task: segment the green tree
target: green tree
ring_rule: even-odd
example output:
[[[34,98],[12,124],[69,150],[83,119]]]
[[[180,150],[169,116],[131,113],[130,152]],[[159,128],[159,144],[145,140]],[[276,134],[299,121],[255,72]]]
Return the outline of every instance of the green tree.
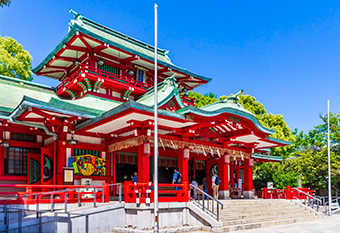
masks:
[[[11,2],[11,0],[0,0],[0,7],[4,8],[2,7],[6,6],[10,6]]]
[[[32,78],[31,66],[32,58],[28,51],[24,50],[22,45],[20,44],[14,39],[10,37],[0,37],[0,74],[2,75],[30,81],[34,78]]]
[[[212,93],[211,92],[207,94],[203,95],[197,92],[190,91],[188,94],[189,97],[193,98],[197,99],[196,100],[195,104],[197,108],[214,103],[218,101],[215,95]]]

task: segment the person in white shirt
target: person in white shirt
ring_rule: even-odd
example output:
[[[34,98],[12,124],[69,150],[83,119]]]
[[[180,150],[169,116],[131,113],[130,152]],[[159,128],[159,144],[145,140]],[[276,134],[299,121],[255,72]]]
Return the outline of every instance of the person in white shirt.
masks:
[[[213,172],[212,181],[213,197],[216,199],[218,199],[218,195],[220,194],[218,194],[219,184],[216,184],[218,179],[219,179],[216,174],[217,173]]]
[[[195,187],[198,188],[198,184],[195,180],[194,178],[191,184]],[[194,195],[195,201],[197,198],[197,191],[198,190],[194,189]]]

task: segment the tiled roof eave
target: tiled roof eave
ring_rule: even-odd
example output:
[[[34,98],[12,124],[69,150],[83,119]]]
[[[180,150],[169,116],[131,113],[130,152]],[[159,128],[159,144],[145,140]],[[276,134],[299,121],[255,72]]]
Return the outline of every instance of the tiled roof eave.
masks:
[[[216,116],[220,114],[227,113],[233,114],[237,116],[240,116],[249,120],[254,124],[257,129],[266,134],[271,135],[276,131],[263,126],[254,115],[242,109],[238,109],[230,107],[225,107],[212,111],[208,111],[197,108],[194,107],[190,105],[186,107],[175,112],[185,115],[186,114],[190,114],[190,113],[205,117],[211,117]]]

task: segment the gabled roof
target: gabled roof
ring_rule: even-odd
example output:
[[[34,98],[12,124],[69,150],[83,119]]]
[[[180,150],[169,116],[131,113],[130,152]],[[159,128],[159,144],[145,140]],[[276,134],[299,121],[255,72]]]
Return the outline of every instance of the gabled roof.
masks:
[[[266,134],[272,134],[276,131],[263,126],[258,120],[254,114],[247,110],[241,105],[230,100],[223,100],[215,103],[198,108],[196,108],[190,105],[176,111],[178,113],[182,114],[195,115],[203,117],[211,117],[216,116],[220,114],[227,113],[232,114],[236,116],[240,116],[252,122],[260,132],[262,132]]]
[[[37,67],[33,69],[33,72],[37,74],[59,79],[63,77],[64,73],[60,67],[56,68],[52,68],[48,65],[53,59],[57,60],[56,55],[63,49],[67,49],[67,44],[76,36],[80,33],[86,36],[86,40],[89,45],[94,48],[101,45],[97,42],[103,43],[106,47],[113,46],[112,48],[120,49],[123,50],[118,53],[121,58],[129,58],[131,55],[140,57],[152,62],[154,61],[154,47],[117,31],[95,22],[81,15],[75,13],[75,20],[71,20],[69,24],[69,31],[63,40],[57,46]],[[191,72],[173,64],[168,56],[169,51],[162,49],[158,49],[158,64],[168,67],[169,71],[166,72],[167,75],[171,75],[177,71],[190,77],[190,82],[186,83],[189,87],[194,87],[198,85],[194,85],[195,81],[203,80],[205,83],[210,81],[212,79]],[[57,64],[63,64],[69,69],[72,65],[72,60],[67,61],[62,60]],[[47,73],[54,69],[60,69],[58,75]],[[76,46],[86,48],[86,47],[82,41],[78,41]],[[89,38],[95,39],[98,42],[90,41]],[[77,58],[78,58],[85,53],[80,52]],[[75,60],[76,56],[74,51],[72,56]],[[140,65],[137,60],[135,64]],[[46,69],[46,74],[44,74],[44,69]],[[148,65],[144,61],[144,65]],[[152,64],[148,63],[149,67]]]

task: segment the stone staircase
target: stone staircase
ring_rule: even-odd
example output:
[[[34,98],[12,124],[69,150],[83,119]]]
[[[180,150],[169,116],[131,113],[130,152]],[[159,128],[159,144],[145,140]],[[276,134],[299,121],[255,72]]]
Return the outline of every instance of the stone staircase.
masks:
[[[223,224],[223,232],[237,231],[270,226],[283,224],[287,224],[304,221],[312,220],[320,217],[313,211],[308,209],[295,201],[283,200],[267,200],[258,199],[254,200],[221,200],[224,206],[222,211],[220,213],[220,220]]]

